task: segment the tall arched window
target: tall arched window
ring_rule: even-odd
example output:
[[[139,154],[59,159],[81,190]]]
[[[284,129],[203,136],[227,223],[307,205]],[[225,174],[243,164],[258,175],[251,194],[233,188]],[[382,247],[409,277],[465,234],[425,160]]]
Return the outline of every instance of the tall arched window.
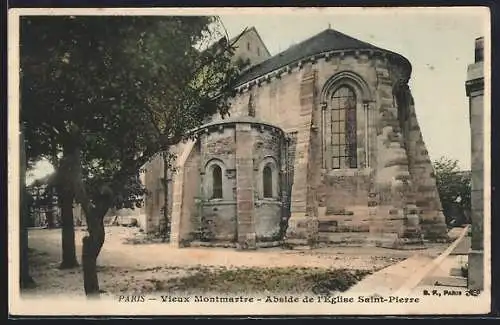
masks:
[[[331,156],[333,169],[348,168],[357,168],[357,146],[356,137],[357,133],[356,120],[356,97],[354,92],[350,87],[343,86],[334,93],[331,100]]]
[[[216,165],[213,167],[212,174],[212,198],[221,198],[223,197],[222,188],[222,171],[220,166]]]
[[[262,178],[263,176],[263,197],[266,198],[272,198],[273,196],[273,188],[272,190],[273,183],[273,179],[272,170],[269,164],[263,168]]]

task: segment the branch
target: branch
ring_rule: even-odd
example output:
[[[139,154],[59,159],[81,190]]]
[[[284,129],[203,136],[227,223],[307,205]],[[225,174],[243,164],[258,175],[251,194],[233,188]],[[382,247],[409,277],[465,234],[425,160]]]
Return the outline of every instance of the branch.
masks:
[[[218,23],[222,26],[222,28],[224,31],[226,35],[226,37],[228,41],[230,40],[229,35],[225,26],[220,17],[221,16],[216,16],[216,19]]]
[[[238,42],[241,37],[245,34],[248,29],[248,27],[244,27],[246,28],[236,37],[235,37],[234,41],[230,44],[231,47]]]
[[[148,114],[152,124],[155,129],[158,133],[160,136],[162,133],[157,124],[154,116],[154,112],[152,110],[148,105],[143,105],[146,107],[145,109]],[[148,101],[146,98],[146,102]]]
[[[247,30],[247,28],[245,28],[233,41],[232,43],[229,43],[229,37],[226,30],[226,37],[228,42],[227,42],[226,46],[222,47],[223,51],[222,50],[222,54],[227,53],[229,52],[229,48],[230,50],[239,40],[244,34]],[[211,64],[216,60],[217,56],[213,54],[213,57],[207,62],[199,67],[193,72],[193,76],[197,75],[201,70],[203,68]],[[214,47],[218,45],[220,45],[220,39],[212,46]],[[208,48],[205,52],[210,50],[210,48]],[[225,28],[221,21],[221,25],[222,23],[224,30]]]

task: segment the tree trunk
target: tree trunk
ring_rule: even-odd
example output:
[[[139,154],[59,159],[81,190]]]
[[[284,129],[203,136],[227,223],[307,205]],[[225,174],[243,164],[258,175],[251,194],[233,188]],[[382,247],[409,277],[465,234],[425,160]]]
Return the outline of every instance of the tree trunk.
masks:
[[[72,194],[80,205],[85,215],[87,226],[88,235],[84,236],[82,240],[82,260],[84,284],[84,289],[85,293],[88,298],[99,298],[101,291],[99,287],[97,272],[97,259],[105,240],[104,217],[110,208],[112,201],[111,196],[105,197],[99,202],[95,202],[97,206],[93,206],[84,186],[82,178],[80,155],[79,148],[75,147],[69,156],[67,161],[68,165],[73,172],[67,176],[72,178],[73,191]]]
[[[20,231],[20,287],[21,289],[33,287],[35,283],[29,272],[29,259],[28,236],[28,230],[24,221],[27,217],[25,212],[21,212],[26,216],[21,216]]]
[[[97,273],[97,258],[99,255],[105,240],[105,236],[104,217],[109,209],[111,201],[107,200],[98,203],[98,207],[94,208],[91,208],[90,201],[82,188],[83,184],[80,182],[80,187],[81,191],[78,192],[78,197],[82,200],[81,204],[85,214],[88,228],[88,235],[82,239],[83,248],[82,249],[82,259],[84,283],[84,289],[85,293],[88,298],[98,298],[102,290],[100,291]]]
[[[25,183],[26,165],[26,155],[24,142],[24,138],[21,126],[20,141],[20,155],[21,153],[20,162],[20,224],[19,222],[20,230],[20,271],[20,288],[22,289],[31,287],[35,285],[34,279],[30,276],[29,267],[28,233],[28,227],[30,216],[29,217],[30,210],[28,205],[26,185]]]
[[[24,185],[21,188],[20,231],[20,285],[21,289],[33,287],[35,283],[33,279],[30,275],[29,268],[29,258],[28,235],[28,227],[27,225],[29,221],[29,209],[27,205],[26,195],[26,191]]]
[[[82,251],[82,260],[83,268],[84,286],[85,294],[90,298],[98,298],[101,291],[100,291],[97,273],[97,258],[105,241],[104,217],[104,213],[102,216],[96,215],[88,215],[87,218],[88,230],[89,234],[82,239],[83,248]]]
[[[61,217],[62,225],[61,231],[62,235],[62,261],[60,265],[60,269],[65,269],[74,268],[79,266],[76,256],[75,239],[74,223],[73,210],[73,196],[72,191],[68,192],[64,191],[64,192],[61,196],[61,209],[62,219]]]
[[[74,268],[78,266],[76,255],[74,225],[73,206],[74,196],[73,181],[74,173],[71,156],[75,154],[73,148],[64,148],[64,155],[59,166],[58,175],[58,190],[59,202],[61,210],[61,221],[62,225],[61,229],[62,241],[62,261],[60,265],[60,269],[65,269]]]
[[[163,180],[164,198],[164,207],[163,212],[164,224],[164,228],[162,232],[162,242],[166,242],[170,233],[169,202],[169,188],[168,184],[169,170],[168,151],[166,151],[163,156]]]

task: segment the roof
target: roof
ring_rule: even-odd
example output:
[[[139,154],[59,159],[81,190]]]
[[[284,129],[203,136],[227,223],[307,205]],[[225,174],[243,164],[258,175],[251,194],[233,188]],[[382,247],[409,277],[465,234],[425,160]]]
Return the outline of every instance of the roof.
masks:
[[[269,57],[271,55],[265,44],[260,35],[254,26],[253,26],[249,28],[248,27],[244,29],[242,33],[239,34],[231,39],[230,39],[229,43],[232,43],[239,39],[242,35],[247,34],[253,31],[256,35],[257,37],[260,41],[263,48]]]
[[[356,39],[333,29],[326,29],[318,34],[299,43],[251,68],[242,76],[238,84],[242,84],[299,60],[318,54],[331,51],[342,50],[370,50],[368,49],[383,51],[397,56],[409,65],[409,61],[399,54],[377,47],[373,45]]]

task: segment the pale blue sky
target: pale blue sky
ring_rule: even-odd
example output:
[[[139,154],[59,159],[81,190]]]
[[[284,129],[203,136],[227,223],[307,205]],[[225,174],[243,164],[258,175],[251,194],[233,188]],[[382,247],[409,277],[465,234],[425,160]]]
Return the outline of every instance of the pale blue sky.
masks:
[[[444,8],[372,9],[336,8],[307,10],[270,8],[245,10],[215,9],[214,14],[219,14],[231,37],[236,35],[246,27],[254,26],[261,36],[271,54],[276,54],[299,42],[320,32],[330,26],[334,29],[379,47],[394,51],[406,57],[412,63],[413,69],[410,85],[414,98],[420,126],[432,160],[444,156],[459,160],[461,169],[470,169],[470,135],[468,115],[468,102],[465,92],[466,66],[474,61],[474,41],[477,37],[489,35],[489,16],[486,8],[457,8]],[[30,178],[38,178],[52,170],[47,164],[41,164]],[[210,10],[203,10],[204,14],[211,14]]]

